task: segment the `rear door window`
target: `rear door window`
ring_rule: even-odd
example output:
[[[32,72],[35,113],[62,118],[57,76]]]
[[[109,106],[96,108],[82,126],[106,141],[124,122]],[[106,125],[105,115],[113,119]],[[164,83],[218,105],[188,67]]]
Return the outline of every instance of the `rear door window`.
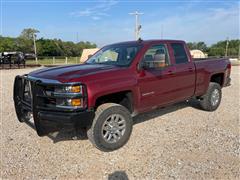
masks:
[[[173,50],[176,64],[188,63],[186,62],[188,62],[188,58],[183,44],[181,43],[171,43],[171,46]]]

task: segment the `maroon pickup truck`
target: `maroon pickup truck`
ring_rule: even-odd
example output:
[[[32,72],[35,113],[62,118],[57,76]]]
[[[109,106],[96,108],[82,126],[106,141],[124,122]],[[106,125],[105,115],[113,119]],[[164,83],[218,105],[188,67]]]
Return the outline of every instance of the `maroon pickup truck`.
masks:
[[[110,151],[115,150],[123,146],[128,140],[131,134],[133,122],[132,117],[138,114],[192,98],[197,98],[202,109],[208,111],[213,111],[217,109],[220,103],[222,94],[221,88],[230,85],[230,77],[231,65],[228,59],[223,58],[219,59],[209,59],[193,60],[187,47],[184,41],[172,40],[138,40],[140,41],[123,42],[105,46],[91,57],[83,64],[40,69],[25,75],[16,77],[14,87],[14,100],[16,113],[20,122],[29,121],[32,117],[39,137],[62,128],[82,127],[86,128],[89,140],[98,148],[103,151]]]

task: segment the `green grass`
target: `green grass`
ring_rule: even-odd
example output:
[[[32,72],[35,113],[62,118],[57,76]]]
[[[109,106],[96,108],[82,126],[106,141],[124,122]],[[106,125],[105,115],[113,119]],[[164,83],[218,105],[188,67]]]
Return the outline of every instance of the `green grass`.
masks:
[[[65,58],[55,58],[55,62],[53,59],[54,58],[47,58],[43,59],[39,59],[37,64],[44,65],[65,65],[66,63],[66,62]],[[80,64],[80,58],[78,57],[68,57],[67,64]],[[26,60],[26,64],[36,64],[36,61],[34,60]]]

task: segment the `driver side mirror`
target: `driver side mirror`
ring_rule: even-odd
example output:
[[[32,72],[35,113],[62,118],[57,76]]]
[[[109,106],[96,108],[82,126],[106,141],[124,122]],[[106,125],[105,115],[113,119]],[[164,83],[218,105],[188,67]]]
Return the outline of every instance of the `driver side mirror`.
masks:
[[[139,71],[144,70],[146,70],[150,68],[149,63],[145,61],[142,60],[138,63],[137,68]]]
[[[142,60],[138,63],[137,67],[138,71],[144,70],[145,69],[144,65],[144,61]]]

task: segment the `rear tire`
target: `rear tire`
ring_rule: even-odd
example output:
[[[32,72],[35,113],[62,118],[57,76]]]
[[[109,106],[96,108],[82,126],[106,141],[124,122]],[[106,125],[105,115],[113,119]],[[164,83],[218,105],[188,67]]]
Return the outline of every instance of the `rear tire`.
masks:
[[[203,110],[210,111],[215,111],[218,107],[220,104],[222,96],[221,86],[218,83],[210,82],[208,89],[205,95],[203,95],[200,99],[200,105]]]
[[[91,127],[87,132],[88,137],[92,144],[100,150],[105,152],[112,151],[116,150],[125,145],[130,137],[132,130],[132,118],[129,111],[124,107],[118,104],[112,103],[105,103],[107,104],[103,104],[98,107],[95,113],[95,117],[94,119]]]

